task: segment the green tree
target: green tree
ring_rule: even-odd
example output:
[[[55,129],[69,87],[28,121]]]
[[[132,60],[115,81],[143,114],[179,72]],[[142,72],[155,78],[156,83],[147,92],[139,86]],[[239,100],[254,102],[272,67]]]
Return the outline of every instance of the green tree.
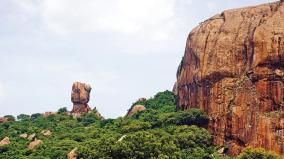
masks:
[[[31,119],[34,120],[42,116],[42,114],[38,113],[33,114],[31,115]]]
[[[61,107],[63,108],[59,108],[57,112],[60,113],[64,113],[68,112],[67,107]]]
[[[281,157],[274,153],[269,151],[264,150],[266,149],[260,148],[249,148],[251,147],[247,148],[236,158],[239,159],[280,159]]]
[[[20,120],[26,120],[30,119],[30,115],[22,114],[21,114],[17,116],[17,119]]]
[[[4,117],[8,119],[8,121],[15,121],[15,117],[12,115],[5,115]]]

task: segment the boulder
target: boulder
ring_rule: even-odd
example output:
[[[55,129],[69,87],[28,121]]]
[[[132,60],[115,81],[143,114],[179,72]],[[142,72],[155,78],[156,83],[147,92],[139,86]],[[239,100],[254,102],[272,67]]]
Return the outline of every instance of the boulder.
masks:
[[[91,86],[87,84],[78,82],[74,82],[72,87],[71,100],[73,103],[73,108],[71,112],[73,114],[79,114],[87,112],[91,110],[88,104],[90,96],[91,88]]]
[[[10,140],[9,137],[6,137],[0,141],[0,146],[2,146],[10,144]]]
[[[177,81],[174,87],[174,92],[177,96],[177,109],[182,110],[193,108],[200,108],[209,115],[209,121],[208,129],[214,136],[214,143],[221,145],[228,145],[228,153],[231,155],[238,155],[245,146],[260,147],[283,154],[284,150],[284,117],[283,119],[284,97],[284,3],[278,2],[271,3],[250,7],[228,10],[214,16],[203,22],[191,31],[188,37],[186,44],[185,52],[177,71]]]
[[[40,132],[44,135],[43,136],[47,137],[52,135],[51,131],[49,130],[43,130]]]
[[[22,138],[26,138],[24,139],[28,138],[28,134],[25,133],[23,134],[18,135]]]
[[[67,154],[67,158],[70,159],[77,159],[77,153],[76,155],[77,148],[75,148]]]
[[[44,118],[45,116],[45,118],[51,115],[55,115],[57,113],[55,112],[45,112],[41,115],[43,115]]]
[[[146,101],[146,98],[140,98],[139,97],[138,102],[141,102]]]
[[[129,109],[126,115],[128,117],[129,117],[137,113],[146,109],[145,106],[141,105],[135,105],[130,109]]]
[[[28,140],[34,140],[36,135],[35,133],[28,135]]]
[[[105,119],[104,118],[99,112],[95,106],[94,109],[91,111],[95,112],[97,118],[101,119]]]
[[[43,143],[41,140],[39,140],[35,139],[35,140],[31,142],[28,146],[28,149],[32,150],[39,146],[39,145]]]
[[[4,117],[0,117],[0,123],[3,123],[8,122],[8,118]]]
[[[126,136],[127,138],[127,135],[122,135],[124,136],[121,136],[117,142],[119,142],[123,141]]]

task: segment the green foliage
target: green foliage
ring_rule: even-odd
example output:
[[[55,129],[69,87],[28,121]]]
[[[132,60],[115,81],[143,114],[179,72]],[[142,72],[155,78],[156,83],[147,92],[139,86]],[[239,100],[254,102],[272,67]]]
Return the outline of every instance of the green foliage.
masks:
[[[12,115],[5,115],[4,117],[8,119],[8,121],[15,121],[15,117]]]
[[[26,120],[30,119],[30,115],[22,114],[21,114],[17,116],[17,119],[20,120]]]
[[[162,124],[167,124],[184,125],[193,125],[204,126],[208,123],[208,119],[206,115],[201,111],[198,109],[193,108],[186,111],[173,112],[169,113],[162,114],[160,115],[160,119]]]
[[[67,107],[61,107],[63,108],[59,108],[57,112],[60,113],[64,113],[68,112]]]
[[[42,114],[38,113],[33,114],[31,115],[31,119],[34,120],[42,116]]]
[[[280,159],[280,156],[279,156],[272,152],[266,151],[262,148],[248,148],[246,149],[241,153],[237,159]]]
[[[145,107],[148,109],[162,109],[162,108],[166,107],[170,110],[163,110],[166,111],[174,111],[171,109],[173,108],[168,106],[174,106],[174,109],[176,104],[176,103],[174,94],[171,92],[167,90],[167,91],[157,93],[154,97],[155,98],[152,98],[148,100],[144,101]]]
[[[129,159],[127,158],[138,159],[156,158],[163,159],[222,159],[218,155],[212,141],[212,137],[208,131],[202,127],[206,125],[208,120],[206,115],[201,111],[197,109],[176,112],[175,107],[175,97],[171,92],[167,91],[159,93],[150,99],[139,103],[146,106],[147,110],[141,111],[131,117],[121,117],[114,119],[103,119],[99,117],[96,111],[83,114],[79,117],[74,117],[67,114],[65,108],[60,108],[56,114],[45,117],[38,113],[29,116],[24,114],[17,115],[18,121],[12,122],[0,123],[0,140],[7,136],[10,138],[11,144],[0,147],[0,158],[7,159],[65,159],[68,153],[75,148],[77,148],[76,153],[80,159]],[[19,136],[24,133],[29,134],[36,133],[36,138],[44,142],[34,150],[29,150],[27,147],[30,141]],[[270,159],[266,152],[251,150],[246,150],[240,157],[240,159],[247,159],[264,156],[263,159]],[[47,137],[40,133],[44,130],[50,130],[53,134]]]

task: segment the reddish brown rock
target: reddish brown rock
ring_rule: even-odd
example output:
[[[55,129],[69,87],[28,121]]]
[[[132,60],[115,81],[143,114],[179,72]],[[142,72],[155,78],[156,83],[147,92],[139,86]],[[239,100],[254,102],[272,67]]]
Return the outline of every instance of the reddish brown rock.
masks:
[[[92,110],[95,114],[97,118],[101,119],[105,119],[104,118],[99,112],[95,106],[93,110]]]
[[[129,108],[128,112],[126,116],[129,117],[137,113],[146,109],[145,106],[141,105],[137,105],[133,106],[130,110]]]
[[[146,98],[140,98],[139,97],[138,102],[141,102],[146,101]]]
[[[0,146],[2,146],[10,144],[10,139],[7,137],[6,137],[0,141]]]
[[[283,154],[284,152],[284,115],[283,111],[284,105],[284,26],[284,3],[275,2],[258,6],[229,10],[225,11],[208,19],[192,30],[188,37],[184,55],[177,72],[177,81],[174,87],[174,91],[178,98],[178,102],[177,109],[182,110],[194,107],[200,108],[206,112],[210,118],[208,129],[214,134],[214,143],[222,145],[228,145],[230,155],[237,155],[245,146],[260,147]]]
[[[86,83],[75,82],[72,87],[71,100],[73,103],[73,108],[71,112],[71,113],[76,114],[78,114],[87,112],[91,110],[88,104],[90,96],[91,89],[90,85],[84,84]]]
[[[30,140],[34,140],[36,136],[36,134],[34,133],[27,136],[29,137],[26,139]]]
[[[49,116],[54,115],[57,113],[55,112],[45,112],[41,115],[43,115],[44,118],[45,116],[45,118]]]
[[[9,121],[8,118],[4,117],[0,117],[0,123],[4,123]]]
[[[25,134],[21,134],[18,136],[25,139],[28,138],[28,134],[24,133]]]
[[[67,159],[77,159],[77,153],[76,155],[77,148],[75,148],[67,154]]]
[[[39,146],[39,145],[43,143],[41,140],[37,140],[37,139],[33,141],[28,145],[28,149],[31,149],[32,150]]]
[[[51,131],[49,130],[42,130],[41,132],[43,136],[48,137],[52,135]]]

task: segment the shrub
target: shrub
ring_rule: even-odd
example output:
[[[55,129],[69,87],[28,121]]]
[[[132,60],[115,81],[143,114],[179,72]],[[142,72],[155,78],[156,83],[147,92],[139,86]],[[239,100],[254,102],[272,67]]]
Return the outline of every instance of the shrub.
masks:
[[[237,158],[238,159],[280,159],[280,156],[276,155],[278,154],[276,154],[272,152],[264,150],[266,149],[260,148],[254,148],[248,147],[250,148],[246,148]]]
[[[8,121],[15,121],[15,117],[12,115],[5,115],[4,117],[8,119]]]
[[[26,120],[30,119],[30,115],[22,114],[21,114],[17,116],[17,119],[20,120]]]
[[[64,113],[68,112],[67,107],[63,107],[57,110],[59,111],[56,112],[60,113]]]

